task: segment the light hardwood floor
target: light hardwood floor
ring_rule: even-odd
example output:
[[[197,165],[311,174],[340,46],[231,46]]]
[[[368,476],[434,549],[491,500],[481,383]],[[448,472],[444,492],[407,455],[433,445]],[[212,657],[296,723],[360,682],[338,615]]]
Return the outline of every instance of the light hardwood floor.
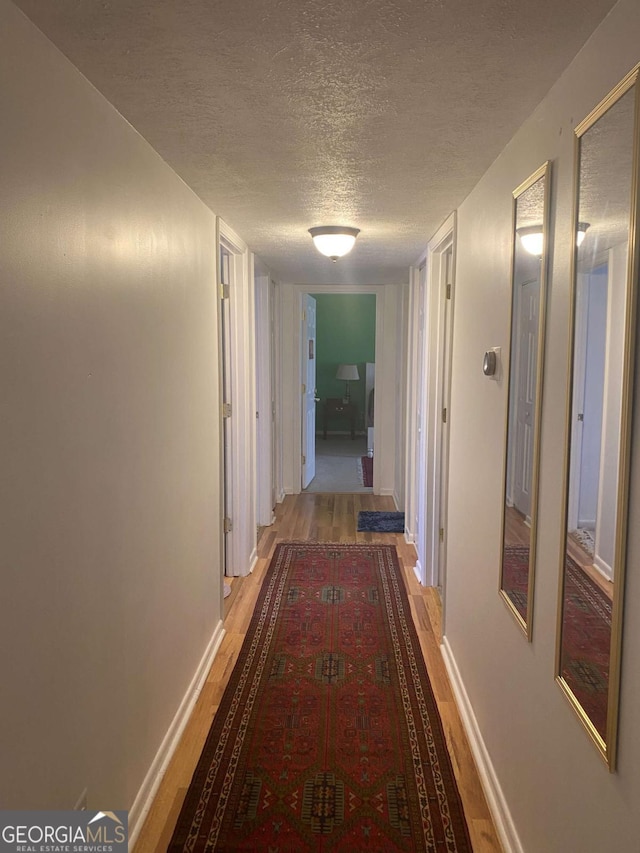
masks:
[[[505,520],[504,533],[505,545],[510,546],[519,545],[530,546],[531,529],[526,523],[522,514],[514,507],[505,507]]]
[[[356,533],[357,515],[360,510],[394,510],[393,499],[369,494],[304,494],[288,497],[277,507],[275,525],[261,530],[258,545],[259,561],[250,577],[233,580],[231,602],[225,609],[225,636],[181,741],[174,755],[135,847],[135,853],[158,853],[166,850],[193,772],[244,638],[265,572],[277,543],[283,541],[379,542],[396,545],[408,592],[413,616],[443,723],[453,766],[463,803],[474,851],[478,853],[496,853],[502,850],[485,799],[468,742],[463,729],[440,651],[441,604],[437,590],[420,586],[412,569],[416,558],[413,546],[407,544],[401,534]]]

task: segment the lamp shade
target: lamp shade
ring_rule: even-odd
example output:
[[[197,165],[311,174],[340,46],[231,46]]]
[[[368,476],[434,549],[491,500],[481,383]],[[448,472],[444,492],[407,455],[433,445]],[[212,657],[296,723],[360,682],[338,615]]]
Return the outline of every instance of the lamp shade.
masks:
[[[357,365],[353,364],[340,364],[336,374],[336,379],[348,381],[359,380],[359,375]]]
[[[322,226],[308,229],[317,250],[334,261],[350,252],[360,229],[341,226]]]

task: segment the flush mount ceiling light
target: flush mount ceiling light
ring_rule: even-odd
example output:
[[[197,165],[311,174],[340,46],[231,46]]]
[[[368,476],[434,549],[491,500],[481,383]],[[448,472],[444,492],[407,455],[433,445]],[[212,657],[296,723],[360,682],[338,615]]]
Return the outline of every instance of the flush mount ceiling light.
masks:
[[[360,229],[341,226],[321,226],[309,229],[309,232],[318,251],[335,262],[340,257],[344,256],[352,249]]]
[[[531,226],[521,227],[515,230],[520,239],[525,250],[532,255],[541,258],[543,251],[543,233],[542,226],[536,225]]]
[[[585,237],[587,231],[590,226],[590,223],[584,222],[578,222],[577,227],[577,232],[576,243],[578,247],[581,245]]]
[[[535,256],[541,258],[543,253],[544,237],[541,225],[535,225],[518,228],[516,231],[526,251]],[[583,241],[590,224],[585,222],[578,222],[577,229],[576,244],[579,248]]]

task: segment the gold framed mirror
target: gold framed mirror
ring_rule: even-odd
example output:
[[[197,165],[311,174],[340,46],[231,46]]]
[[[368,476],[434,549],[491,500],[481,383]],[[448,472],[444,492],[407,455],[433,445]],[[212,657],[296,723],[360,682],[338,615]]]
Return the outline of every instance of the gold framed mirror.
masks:
[[[545,323],[550,166],[548,161],[513,192],[513,206],[510,335],[503,500],[501,565],[499,592],[529,641],[532,637],[540,429]]]
[[[637,237],[639,136],[638,123],[638,65],[575,130],[575,201],[570,334],[570,363],[564,494],[564,532],[561,555],[556,664],[557,681],[611,770],[615,767],[626,546],[638,266]]]

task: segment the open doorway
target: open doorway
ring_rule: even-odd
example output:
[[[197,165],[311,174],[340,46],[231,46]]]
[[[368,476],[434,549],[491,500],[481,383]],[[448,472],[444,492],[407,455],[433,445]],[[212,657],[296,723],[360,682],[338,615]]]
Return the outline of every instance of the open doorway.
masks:
[[[375,458],[375,368],[376,334],[376,294],[360,294],[312,293],[306,295],[303,310],[303,340],[302,487],[308,492],[372,493]]]

